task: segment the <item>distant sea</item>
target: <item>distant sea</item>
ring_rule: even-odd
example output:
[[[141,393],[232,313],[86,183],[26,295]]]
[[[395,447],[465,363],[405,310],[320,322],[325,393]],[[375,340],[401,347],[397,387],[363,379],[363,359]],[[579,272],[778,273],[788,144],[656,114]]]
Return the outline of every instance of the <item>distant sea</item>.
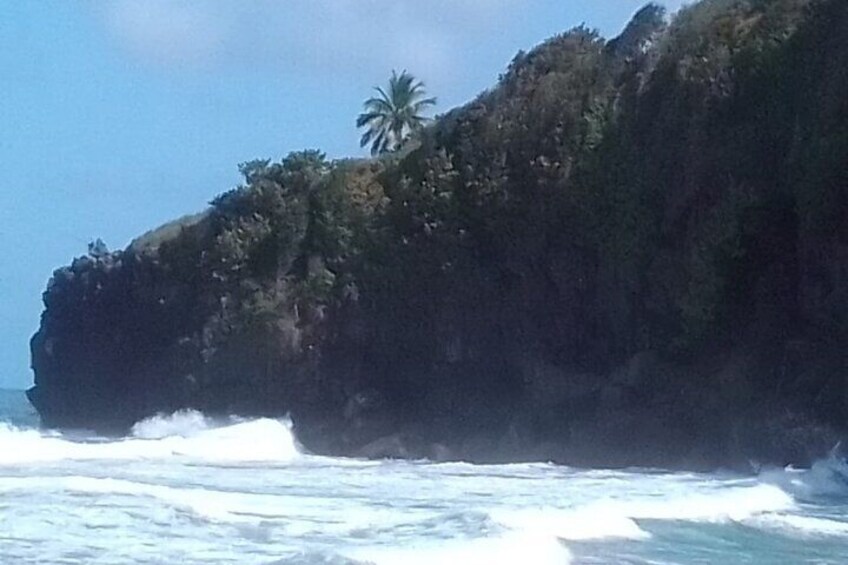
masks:
[[[299,564],[485,565],[584,564],[848,564],[848,466],[836,456],[821,461],[811,470],[769,469],[756,476],[727,473],[695,474],[652,469],[590,470],[543,464],[480,466],[463,463],[438,464],[425,461],[368,461],[312,456],[301,450],[290,422],[266,419],[213,421],[194,411],[160,416],[138,423],[127,438],[109,440],[79,432],[66,435],[38,428],[38,420],[22,392],[1,391],[0,396],[0,563],[5,564]]]
[[[9,390],[0,388],[0,423],[4,422],[11,425],[29,428],[37,427],[39,424],[39,419],[37,413],[27,400],[25,392],[21,390]]]

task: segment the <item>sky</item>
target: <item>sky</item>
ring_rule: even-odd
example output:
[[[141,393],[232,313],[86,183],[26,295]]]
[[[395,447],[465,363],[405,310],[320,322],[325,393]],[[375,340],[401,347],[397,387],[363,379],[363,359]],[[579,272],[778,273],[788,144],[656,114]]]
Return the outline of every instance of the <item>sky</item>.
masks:
[[[54,269],[85,253],[88,242],[101,237],[111,249],[123,248],[136,236],[174,218],[203,209],[214,196],[238,184],[237,163],[257,158],[278,159],[294,149],[319,148],[332,158],[363,155],[354,121],[373,86],[384,83],[393,69],[408,71],[425,81],[429,93],[438,97],[438,114],[466,102],[494,84],[516,52],[582,23],[612,38],[646,0],[372,0],[29,0],[0,2],[0,388],[26,388],[32,383],[28,341],[39,325],[41,295]],[[665,3],[671,12],[680,7],[680,0]]]

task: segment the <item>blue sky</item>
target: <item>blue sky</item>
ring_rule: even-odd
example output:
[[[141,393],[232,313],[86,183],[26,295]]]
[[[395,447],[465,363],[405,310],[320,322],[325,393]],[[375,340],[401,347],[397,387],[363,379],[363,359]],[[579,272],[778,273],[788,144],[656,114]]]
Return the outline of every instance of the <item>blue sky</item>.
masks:
[[[0,387],[22,388],[30,385],[28,339],[38,326],[42,292],[53,269],[84,253],[88,242],[100,236],[111,248],[123,248],[133,237],[168,220],[202,209],[211,198],[238,183],[237,163],[259,157],[278,158],[292,150],[320,147],[331,157],[362,155],[353,121],[373,85],[383,83],[392,69],[407,69],[424,80],[442,112],[464,102],[494,83],[516,51],[583,22],[612,37],[644,2],[640,0],[596,0],[590,3],[562,0],[233,0],[184,2],[180,0],[0,1],[0,284]],[[671,11],[679,7],[680,0],[665,3]]]

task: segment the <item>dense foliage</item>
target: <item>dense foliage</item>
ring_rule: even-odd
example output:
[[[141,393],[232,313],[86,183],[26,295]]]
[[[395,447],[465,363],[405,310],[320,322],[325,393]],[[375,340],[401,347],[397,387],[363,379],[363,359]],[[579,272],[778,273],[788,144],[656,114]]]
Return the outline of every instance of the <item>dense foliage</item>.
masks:
[[[217,198],[208,212],[146,235],[123,252],[86,257],[57,272],[45,295],[46,313],[33,345],[37,385],[31,396],[44,415],[57,423],[98,420],[125,423],[152,411],[190,406],[221,412],[280,413],[291,410],[315,447],[345,452],[392,431],[447,444],[464,457],[537,457],[617,463],[721,462],[753,456],[803,462],[845,431],[848,407],[848,138],[848,4],[838,0],[706,0],[682,10],[669,24],[661,7],[646,5],[619,37],[607,42],[591,29],[575,28],[517,56],[494,88],[420,132],[420,146],[375,160],[328,162],[319,151],[293,153],[279,163],[257,161],[241,165],[246,184]]]

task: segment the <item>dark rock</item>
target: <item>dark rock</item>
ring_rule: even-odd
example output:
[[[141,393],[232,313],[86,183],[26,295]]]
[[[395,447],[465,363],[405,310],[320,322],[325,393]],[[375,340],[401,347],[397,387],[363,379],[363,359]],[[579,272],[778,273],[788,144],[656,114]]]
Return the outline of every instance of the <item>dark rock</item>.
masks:
[[[355,451],[355,456],[372,459],[405,459],[410,458],[411,452],[408,448],[401,434],[394,434],[377,439]]]
[[[536,460],[608,466],[736,467],[750,458],[773,463],[809,463],[848,432],[848,149],[848,4],[843,1],[737,3],[707,1],[690,7],[666,28],[650,7],[618,38],[608,43],[584,27],[567,32],[516,58],[495,88],[437,121],[404,151],[378,159],[329,162],[317,150],[291,154],[277,163],[261,160],[242,166],[245,184],[216,198],[208,211],[147,233],[121,252],[98,248],[55,271],[43,296],[45,309],[31,346],[35,385],[28,395],[47,426],[126,431],[137,418],[190,407],[215,415],[293,416],[301,441],[313,452],[374,457],[420,457],[494,462]]]

